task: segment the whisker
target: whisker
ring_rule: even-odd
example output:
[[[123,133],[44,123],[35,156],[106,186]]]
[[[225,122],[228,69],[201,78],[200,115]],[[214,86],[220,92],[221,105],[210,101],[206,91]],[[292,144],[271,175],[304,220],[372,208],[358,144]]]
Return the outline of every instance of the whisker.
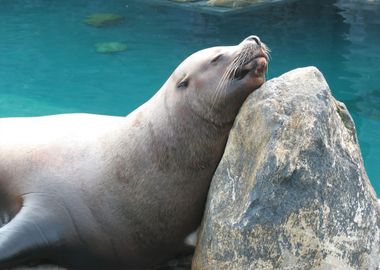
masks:
[[[215,92],[214,98],[212,100],[212,107],[214,106],[216,101],[219,97],[220,93],[224,91],[224,89],[226,89],[228,84],[228,80],[230,72],[230,69],[226,69],[226,70],[221,79]]]
[[[220,96],[220,94],[226,90],[228,85],[228,80],[236,68],[238,60],[239,57],[238,57],[234,59],[226,69],[219,82],[215,92],[213,95],[212,100],[212,105],[209,107],[212,109],[214,108],[216,101]]]
[[[221,77],[215,90],[211,97],[211,106],[209,107],[209,111],[213,110],[218,100],[223,97],[225,100],[226,96],[226,93],[228,86],[232,81],[228,80],[234,78],[241,67],[246,64],[246,62],[253,58],[256,50],[256,48],[251,48],[256,45],[248,45],[243,47],[241,51],[231,62]],[[270,50],[264,43],[261,48],[263,52],[269,61],[270,57]],[[266,74],[269,73],[267,69]]]
[[[227,77],[226,74],[228,71],[228,67],[226,71],[222,76],[221,79],[219,82],[215,92],[214,93],[212,97],[211,102],[212,102],[210,107],[211,111],[213,109],[217,99],[219,95],[220,90],[223,86],[224,83],[225,85],[226,77]]]

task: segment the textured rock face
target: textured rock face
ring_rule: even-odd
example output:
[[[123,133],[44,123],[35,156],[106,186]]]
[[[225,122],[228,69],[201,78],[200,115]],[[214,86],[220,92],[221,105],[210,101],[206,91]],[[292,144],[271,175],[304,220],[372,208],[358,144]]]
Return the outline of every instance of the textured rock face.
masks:
[[[322,75],[316,68],[310,67],[291,71],[278,78],[269,81],[251,95],[241,109],[230,135],[223,158],[214,176],[210,189],[204,218],[193,263],[192,269],[375,269],[379,266],[380,248],[380,208],[365,171],[357,141],[354,124],[344,105],[333,98],[329,88]]]

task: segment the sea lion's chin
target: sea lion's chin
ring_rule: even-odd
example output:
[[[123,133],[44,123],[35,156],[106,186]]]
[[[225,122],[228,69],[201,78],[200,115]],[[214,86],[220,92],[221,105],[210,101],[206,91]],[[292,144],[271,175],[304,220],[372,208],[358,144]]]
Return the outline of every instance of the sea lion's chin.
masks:
[[[257,62],[255,64],[256,68],[253,71],[254,75],[257,77],[263,77],[261,78],[265,79],[265,72],[267,71],[268,61],[266,57],[262,56],[260,56],[253,61]]]
[[[244,88],[248,89],[251,93],[252,92],[261,86],[265,81],[265,74],[267,70],[268,65],[268,61],[266,57],[262,56],[261,56],[252,60],[249,64],[249,66],[247,70],[242,72],[246,74],[244,76],[240,78],[240,80]]]

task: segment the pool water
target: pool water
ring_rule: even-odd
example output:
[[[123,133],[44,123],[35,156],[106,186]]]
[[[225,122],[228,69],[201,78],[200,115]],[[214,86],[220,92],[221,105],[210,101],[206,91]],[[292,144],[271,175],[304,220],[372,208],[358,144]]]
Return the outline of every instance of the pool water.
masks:
[[[178,64],[189,54],[205,47],[237,44],[248,35],[257,34],[272,50],[272,58],[267,78],[271,78],[298,67],[313,65],[318,67],[324,74],[336,98],[346,103],[355,121],[367,172],[378,194],[380,193],[380,2],[333,0],[312,1],[304,0],[276,7],[232,15],[203,14],[198,12],[129,0],[0,0],[0,117],[19,116],[31,116],[62,113],[79,112],[118,115],[126,115],[145,101],[157,91]],[[103,28],[95,28],[84,24],[83,19],[88,15],[100,12],[115,12],[126,17],[122,24]],[[99,42],[124,42],[129,46],[126,52],[108,55],[96,53],[94,45]]]

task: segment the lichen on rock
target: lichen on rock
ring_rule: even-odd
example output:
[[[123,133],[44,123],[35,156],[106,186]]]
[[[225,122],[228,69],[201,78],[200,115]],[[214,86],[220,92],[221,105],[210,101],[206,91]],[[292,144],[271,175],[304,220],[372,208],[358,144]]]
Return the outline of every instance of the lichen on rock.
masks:
[[[231,131],[225,152],[212,181],[192,268],[196,270],[204,269],[378,269],[380,260],[380,208],[374,191],[366,174],[356,136],[355,126],[345,106],[334,99],[322,74],[314,66],[295,70],[267,82],[259,89],[252,93],[242,107]]]

